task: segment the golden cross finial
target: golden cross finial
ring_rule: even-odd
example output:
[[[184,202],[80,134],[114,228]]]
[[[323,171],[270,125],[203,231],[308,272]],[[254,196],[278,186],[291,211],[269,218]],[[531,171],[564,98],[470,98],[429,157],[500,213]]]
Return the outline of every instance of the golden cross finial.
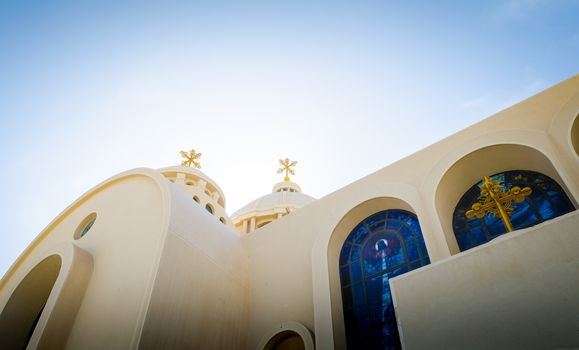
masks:
[[[466,212],[467,219],[478,218],[482,218],[487,214],[492,214],[497,218],[500,216],[508,232],[514,231],[510,221],[510,217],[513,211],[512,204],[521,202],[532,193],[532,189],[528,187],[521,188],[517,186],[513,187],[509,190],[503,188],[498,180],[491,179],[487,176],[483,176],[483,185],[480,190],[480,197],[479,202],[473,204],[472,209]]]
[[[195,150],[192,150],[188,153],[184,151],[180,151],[181,156],[186,159],[180,163],[182,164],[180,165],[192,167],[190,166],[192,166],[199,169],[201,166],[199,162],[197,160],[203,155],[200,153],[196,153]]]
[[[285,181],[290,181],[289,174],[294,175],[295,175],[295,172],[290,168],[297,164],[297,161],[291,161],[287,158],[284,160],[280,159],[279,162],[282,167],[283,168],[278,169],[277,173],[281,173],[285,172],[284,182]]]

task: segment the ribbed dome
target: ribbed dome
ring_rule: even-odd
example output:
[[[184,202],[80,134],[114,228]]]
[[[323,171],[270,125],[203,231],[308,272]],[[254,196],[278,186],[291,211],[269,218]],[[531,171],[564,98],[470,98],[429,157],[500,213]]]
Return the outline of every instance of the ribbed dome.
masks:
[[[258,198],[243,207],[232,214],[231,218],[234,225],[239,232],[243,234],[251,232],[254,228],[258,228],[279,218],[314,201],[314,197],[301,193],[301,187],[292,181],[286,181],[275,184],[271,193]],[[245,225],[242,224],[246,221]]]
[[[232,218],[237,218],[255,211],[262,211],[277,208],[290,208],[295,209],[300,208],[314,201],[315,198],[299,192],[280,191],[268,194],[258,198],[251,202],[232,214]]]

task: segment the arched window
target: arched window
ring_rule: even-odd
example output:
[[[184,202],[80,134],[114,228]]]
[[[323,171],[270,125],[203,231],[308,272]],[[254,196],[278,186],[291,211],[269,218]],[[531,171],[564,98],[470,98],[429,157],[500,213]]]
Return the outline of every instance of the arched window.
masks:
[[[397,349],[401,348],[390,290],[389,279],[430,263],[418,220],[415,214],[402,210],[387,210],[375,214],[362,221],[347,237],[340,254],[340,276],[347,345],[351,349]]]
[[[574,210],[573,205],[560,185],[549,177],[538,172],[523,170],[513,170],[492,175],[491,179],[498,180],[503,188],[508,190],[514,186],[525,187],[530,187],[532,192],[523,202],[513,204],[513,212],[510,219],[514,230],[526,228],[567,213]],[[495,217],[490,213],[481,218],[467,219],[466,213],[479,198],[482,180],[472,186],[460,199],[453,214],[453,227],[459,247],[463,251],[485,243],[507,232],[503,222],[499,217]]]

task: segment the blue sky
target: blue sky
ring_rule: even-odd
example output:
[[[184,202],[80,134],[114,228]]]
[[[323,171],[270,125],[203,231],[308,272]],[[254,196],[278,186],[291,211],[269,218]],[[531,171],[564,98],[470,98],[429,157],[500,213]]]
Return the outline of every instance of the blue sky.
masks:
[[[179,163],[179,151],[194,148],[203,153],[202,170],[221,186],[227,198],[229,214],[261,194],[266,194],[281,177],[275,173],[278,159],[286,156],[299,161],[294,179],[310,194],[318,198],[579,72],[579,1],[319,1],[207,2],[177,1],[5,1],[0,2],[0,160],[4,166],[0,176],[0,273],[4,273],[17,256],[50,221],[85,191],[118,172],[137,167],[159,168]]]

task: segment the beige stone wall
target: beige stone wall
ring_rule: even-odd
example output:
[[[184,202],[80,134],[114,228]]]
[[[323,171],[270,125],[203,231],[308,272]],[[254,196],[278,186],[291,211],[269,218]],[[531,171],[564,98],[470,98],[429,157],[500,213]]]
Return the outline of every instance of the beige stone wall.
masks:
[[[344,348],[344,330],[336,258],[343,242],[353,225],[377,211],[403,206],[417,214],[432,262],[441,261],[459,252],[449,221],[459,196],[482,176],[516,168],[535,170],[548,174],[561,184],[575,205],[579,196],[579,159],[572,144],[572,125],[579,111],[579,75],[564,82],[429,147],[351,184],[241,239],[248,251],[250,296],[249,301],[250,326],[248,348],[253,349],[263,334],[274,325],[289,321],[300,322],[315,332],[316,345],[318,349]],[[463,167],[454,176],[452,166]],[[498,157],[496,163],[490,158],[493,154]]]
[[[539,349],[574,348],[579,346],[579,253],[579,212],[573,212],[564,216],[534,227],[502,236],[486,244],[469,250],[434,264],[392,279],[391,283],[399,326],[406,349]]]
[[[139,338],[145,314],[144,310],[152,288],[152,273],[155,269],[160,255],[168,215],[167,194],[161,184],[167,181],[152,170],[141,169],[121,174],[94,188],[59,215],[35,240],[19,258],[3,278],[0,287],[0,311],[4,307],[11,294],[32,268],[46,256],[57,253],[62,259],[61,269],[30,343],[30,348],[42,348],[125,349],[135,347]],[[75,241],[73,236],[79,224],[91,213],[98,213],[95,223],[85,236]]]
[[[241,248],[238,234],[231,227],[223,225],[172,185],[172,209],[169,230],[149,307],[141,341],[138,347],[143,349],[240,349],[245,347],[247,330],[247,283],[246,258]]]

